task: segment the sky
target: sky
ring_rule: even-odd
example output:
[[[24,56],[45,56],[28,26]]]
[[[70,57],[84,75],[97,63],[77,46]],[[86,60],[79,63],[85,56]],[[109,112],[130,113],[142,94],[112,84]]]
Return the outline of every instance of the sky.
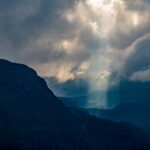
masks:
[[[108,79],[111,75],[115,74],[117,78],[125,77],[132,81],[146,82],[150,81],[150,6],[150,0],[67,0],[6,0],[0,0],[0,57],[6,59],[20,63],[24,63],[35,69],[39,75],[49,77],[54,76],[61,83],[78,78],[86,78],[88,77],[91,88],[94,88],[95,86],[106,87],[109,81]]]

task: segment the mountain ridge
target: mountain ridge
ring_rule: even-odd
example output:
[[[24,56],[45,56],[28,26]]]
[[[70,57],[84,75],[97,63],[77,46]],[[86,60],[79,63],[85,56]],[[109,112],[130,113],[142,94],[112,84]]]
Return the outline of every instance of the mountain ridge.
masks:
[[[137,136],[134,132],[140,133],[138,129],[133,130],[125,125],[121,124],[111,121],[103,119],[99,119],[95,117],[89,115],[83,112],[72,109],[65,107],[61,101],[57,99],[55,95],[48,88],[45,81],[37,75],[37,73],[32,69],[24,65],[18,64],[3,60],[0,60],[0,118],[1,116],[0,125],[0,150],[11,150],[15,149],[28,150],[46,150],[50,149],[59,150],[116,150],[140,150],[141,148],[149,150],[150,146],[148,142],[147,144],[147,139],[150,139],[150,138]]]

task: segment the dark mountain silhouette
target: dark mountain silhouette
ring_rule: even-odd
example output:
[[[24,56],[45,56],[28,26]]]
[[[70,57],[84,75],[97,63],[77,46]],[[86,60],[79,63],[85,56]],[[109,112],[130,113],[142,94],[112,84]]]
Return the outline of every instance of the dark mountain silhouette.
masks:
[[[149,120],[150,112],[150,82],[134,82],[127,80],[121,80],[117,90],[116,91],[116,95],[118,95],[118,100],[117,100],[119,103],[115,108],[107,110],[93,109],[89,109],[85,110],[88,111],[90,114],[107,119],[109,119],[117,121],[126,121],[136,125],[150,132],[150,118]],[[110,96],[108,100],[111,101],[111,100]]]
[[[99,119],[88,115],[85,113],[68,108],[64,106],[62,102],[57,99],[54,95],[48,88],[44,80],[37,75],[35,71],[24,65],[9,62],[4,60],[0,60],[0,149],[3,150],[72,150],[143,150],[150,150],[150,136],[142,130],[122,124],[117,123],[103,119]]]
[[[150,102],[150,82],[143,82],[133,81],[125,80],[121,80],[119,84],[119,89],[120,103],[137,103],[146,102]]]

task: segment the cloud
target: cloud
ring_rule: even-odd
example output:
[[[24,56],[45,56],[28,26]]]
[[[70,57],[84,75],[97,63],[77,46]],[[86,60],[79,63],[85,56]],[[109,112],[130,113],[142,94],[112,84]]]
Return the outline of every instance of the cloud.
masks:
[[[127,75],[131,75],[132,73],[137,71],[142,70],[149,67],[150,63],[150,52],[149,54],[150,50],[150,33],[136,40],[136,42],[131,45],[128,49],[129,51],[129,55],[125,61],[123,69],[124,69],[124,71]]]
[[[106,91],[102,99],[105,104],[107,97],[107,90],[118,83],[124,77],[133,81],[140,81],[145,82],[149,81],[150,55],[149,50],[150,52],[150,15],[149,11],[150,9],[149,0],[77,0],[10,0],[0,0],[0,57],[13,61],[26,64],[35,69],[41,76],[51,77],[57,84],[55,85],[61,89],[57,91],[53,84],[47,81],[50,87],[58,92],[58,95],[78,94],[80,90],[84,93],[91,91]]]
[[[108,71],[107,70],[103,71],[100,73],[98,80],[99,79],[103,79],[108,77],[112,74]]]
[[[149,7],[150,1],[148,0],[141,0],[143,1],[139,0],[134,0],[134,2],[133,2],[129,0],[123,0],[126,2],[128,9],[132,10],[141,11],[147,11],[148,10],[150,6]]]
[[[0,0],[0,54],[2,58],[10,59],[10,60],[27,64],[36,69],[41,76],[55,76],[61,82],[82,76],[89,76],[95,80],[101,71],[105,70],[111,74],[111,72],[118,71],[121,66],[125,71],[126,65],[122,66],[122,63],[132,60],[126,58],[128,55],[128,48],[142,38],[146,33],[150,32],[150,22],[149,18],[150,16],[149,12],[150,6],[148,0],[136,0],[132,2],[128,0],[52,0],[21,0],[23,1],[15,0]]]
[[[69,9],[74,5],[74,1],[64,1],[56,0],[58,1],[48,0],[43,1],[39,0],[35,2],[31,0],[21,1],[14,0],[10,2],[6,1],[1,1],[0,6],[4,9],[1,9],[0,22],[1,22],[0,29],[0,41],[1,45],[0,49],[1,57],[9,59],[15,61],[27,64],[34,67],[38,70],[41,75],[47,74],[56,76],[59,72],[60,71],[54,72],[56,65],[58,70],[64,68],[64,73],[69,74],[68,70],[71,70],[72,67],[85,61],[89,56],[88,52],[84,52],[84,45],[79,44],[79,40],[76,36],[74,32],[75,27],[67,22],[62,16],[63,12]],[[89,41],[84,38],[84,39],[87,43]],[[86,33],[82,33],[83,37]],[[42,67],[44,69],[38,69]],[[59,73],[62,74],[62,71]],[[77,47],[76,45],[80,45]]]
[[[130,78],[131,81],[137,81],[146,82],[150,82],[150,69],[145,69],[147,70],[143,70],[135,72],[134,72]]]
[[[120,0],[119,3],[114,6],[116,11],[115,20],[114,26],[110,36],[109,41],[112,47],[119,49],[124,49],[129,46],[139,38],[145,34],[146,33],[150,31],[150,23],[149,19],[150,15],[149,13],[150,5],[146,5],[148,4],[144,1],[134,0],[136,1]]]
[[[121,74],[122,72],[122,76],[125,76],[131,79],[132,80],[139,80],[143,81],[147,80],[147,76],[149,72],[150,60],[150,33],[140,38],[127,49],[129,51],[129,55],[128,56],[125,60],[124,65],[123,63]]]

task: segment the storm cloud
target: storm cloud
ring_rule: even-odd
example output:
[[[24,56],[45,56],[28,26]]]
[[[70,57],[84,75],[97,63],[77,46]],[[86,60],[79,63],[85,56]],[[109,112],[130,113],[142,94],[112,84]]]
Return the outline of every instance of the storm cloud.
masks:
[[[100,76],[105,72],[110,75],[117,71],[122,75],[129,75],[129,79],[138,79],[142,70],[146,71],[150,63],[149,60],[148,53],[150,49],[148,34],[150,31],[150,16],[149,12],[150,8],[150,4],[148,0],[136,0],[132,2],[128,0],[47,0],[21,0],[0,0],[0,57],[14,61],[27,64],[36,69],[41,76],[54,76],[61,82],[72,80],[81,76],[84,77],[84,76],[92,78],[90,82],[94,85],[98,78],[101,83],[107,83],[103,81],[106,78],[99,79]],[[135,63],[133,58],[136,58],[137,63]],[[140,77],[144,78],[145,74]]]
[[[150,71],[150,33],[148,34],[147,34],[141,38],[139,38],[136,42],[132,44],[132,46],[128,48],[130,52],[129,56],[126,59],[124,64],[122,68],[122,73],[123,75],[128,77],[132,80],[144,81],[150,81],[149,77]]]

